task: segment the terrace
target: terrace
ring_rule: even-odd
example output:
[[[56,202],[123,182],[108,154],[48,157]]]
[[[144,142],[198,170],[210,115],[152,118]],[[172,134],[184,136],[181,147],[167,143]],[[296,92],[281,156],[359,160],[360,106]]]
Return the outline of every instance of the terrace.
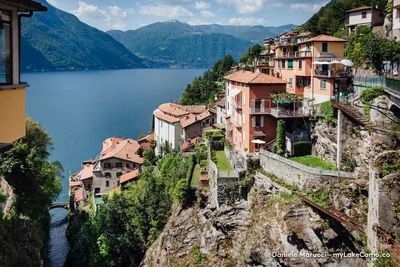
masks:
[[[285,52],[276,55],[276,58],[305,58],[312,57],[312,52],[310,51],[298,51],[294,52]]]

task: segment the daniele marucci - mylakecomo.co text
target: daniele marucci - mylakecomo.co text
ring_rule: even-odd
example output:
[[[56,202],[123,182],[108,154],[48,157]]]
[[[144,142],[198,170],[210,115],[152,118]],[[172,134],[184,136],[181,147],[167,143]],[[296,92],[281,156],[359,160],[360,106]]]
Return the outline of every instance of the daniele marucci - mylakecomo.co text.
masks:
[[[390,254],[386,252],[381,254],[377,253],[367,253],[363,252],[357,253],[351,252],[347,253],[345,252],[333,253],[327,252],[319,253],[303,252],[283,253],[279,253],[273,252],[271,257],[282,258],[297,258],[295,257],[304,258],[325,258],[330,257],[342,259],[343,258],[381,258],[390,257]]]

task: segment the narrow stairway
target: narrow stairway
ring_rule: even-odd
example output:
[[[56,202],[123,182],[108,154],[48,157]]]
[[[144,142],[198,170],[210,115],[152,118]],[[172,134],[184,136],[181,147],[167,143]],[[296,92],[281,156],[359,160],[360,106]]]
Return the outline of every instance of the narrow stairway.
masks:
[[[369,122],[368,118],[361,114],[357,112],[357,110],[353,107],[338,103],[334,102],[333,104],[334,108],[340,109],[343,112],[352,118],[354,121],[363,126],[371,126],[373,125]]]

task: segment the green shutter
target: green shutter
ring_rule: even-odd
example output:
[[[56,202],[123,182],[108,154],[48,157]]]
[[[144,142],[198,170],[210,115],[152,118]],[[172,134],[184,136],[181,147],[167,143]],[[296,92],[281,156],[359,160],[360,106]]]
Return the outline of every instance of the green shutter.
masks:
[[[293,60],[288,60],[288,68],[293,68]]]

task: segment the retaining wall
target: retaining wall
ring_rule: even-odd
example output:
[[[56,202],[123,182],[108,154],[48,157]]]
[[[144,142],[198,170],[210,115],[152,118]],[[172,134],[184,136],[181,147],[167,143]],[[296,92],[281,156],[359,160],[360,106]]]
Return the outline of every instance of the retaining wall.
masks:
[[[309,167],[298,163],[280,156],[264,150],[260,151],[260,164],[265,171],[275,175],[289,184],[296,185],[302,190],[310,190],[314,188],[320,188],[332,183],[337,179],[355,179],[356,177],[355,173],[340,171],[332,171]]]

